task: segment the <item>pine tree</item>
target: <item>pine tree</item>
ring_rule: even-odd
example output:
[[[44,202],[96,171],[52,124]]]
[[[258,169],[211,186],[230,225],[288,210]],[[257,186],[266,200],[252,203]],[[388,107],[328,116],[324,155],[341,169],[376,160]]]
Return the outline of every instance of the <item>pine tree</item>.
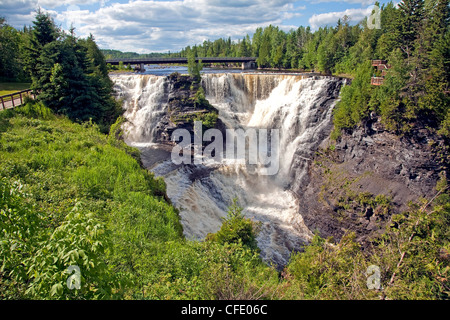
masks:
[[[37,14],[33,23],[33,27],[30,33],[29,42],[24,49],[24,65],[25,69],[30,75],[34,83],[36,79],[37,73],[39,68],[38,59],[45,45],[49,44],[57,40],[60,36],[60,32],[50,15],[43,13],[39,7]]]
[[[189,50],[187,55],[188,61],[188,73],[197,81],[201,80],[201,76],[200,72],[202,68],[202,65],[200,61],[198,63],[196,60],[196,52],[193,48],[192,50]]]
[[[401,15],[400,19],[401,33],[401,49],[406,55],[408,60],[414,49],[414,42],[416,38],[424,13],[424,0],[404,0],[398,5]]]
[[[414,63],[417,69],[418,82],[422,89],[417,99],[418,109],[426,117],[433,119],[438,122],[444,121],[450,102],[445,92],[448,88],[448,81],[449,77],[447,64],[448,67],[449,56],[448,43],[446,43],[445,36],[448,32],[447,28],[449,19],[448,0],[431,0],[427,2],[425,7],[426,15],[423,20],[420,32],[415,42]]]
[[[259,55],[257,59],[258,66],[261,67],[266,67],[270,65],[270,60],[269,62],[271,49],[270,44],[270,40],[269,36],[267,32],[264,32],[259,50]]]
[[[95,103],[100,109],[99,117],[100,127],[102,129],[108,130],[109,125],[113,123],[121,112],[119,107],[112,95],[114,85],[108,74],[108,71],[105,59],[103,55],[95,42],[94,38],[91,34],[86,40],[78,40],[81,46],[85,47],[88,62],[86,72],[89,83],[89,86],[95,91],[95,95],[99,100]]]
[[[247,38],[243,38],[243,39],[240,44],[238,54],[237,52],[237,56],[242,57],[249,57],[251,52],[250,51],[250,47],[246,39]]]

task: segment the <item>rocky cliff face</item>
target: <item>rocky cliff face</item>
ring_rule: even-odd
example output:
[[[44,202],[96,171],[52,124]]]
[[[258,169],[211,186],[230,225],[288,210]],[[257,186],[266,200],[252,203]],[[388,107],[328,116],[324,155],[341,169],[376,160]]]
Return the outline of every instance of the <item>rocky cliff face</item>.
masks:
[[[399,213],[408,209],[408,204],[423,198],[431,198],[435,193],[435,186],[441,174],[448,173],[448,145],[424,128],[415,129],[409,136],[400,137],[384,130],[378,119],[374,117],[361,128],[356,129],[351,133],[344,133],[335,145],[327,139],[323,143],[302,185],[295,190],[301,204],[300,211],[306,224],[310,229],[319,231],[322,237],[332,236],[338,241],[346,231],[355,231],[358,240],[364,244],[375,234],[382,231],[384,225],[388,223],[392,214]]]
[[[154,132],[154,142],[161,144],[175,144],[171,140],[172,132],[177,129],[186,129],[193,134],[194,130],[194,121],[202,121],[204,125],[205,129],[211,127],[220,129],[224,129],[222,122],[217,118],[218,112],[204,97],[201,86],[199,82],[194,81],[194,79],[188,76],[185,76],[175,73],[167,77],[168,85],[168,94],[166,104],[166,113],[160,117]]]

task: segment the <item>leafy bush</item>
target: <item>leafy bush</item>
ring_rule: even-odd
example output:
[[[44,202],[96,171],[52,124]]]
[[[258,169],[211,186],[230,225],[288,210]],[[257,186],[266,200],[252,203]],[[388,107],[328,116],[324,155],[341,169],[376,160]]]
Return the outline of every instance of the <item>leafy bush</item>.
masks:
[[[208,234],[207,239],[221,244],[230,243],[240,243],[254,250],[258,250],[256,238],[259,230],[260,225],[258,223],[244,217],[242,212],[243,208],[239,207],[236,199],[233,199],[233,204],[230,206],[227,217],[223,221],[221,228],[216,234]]]
[[[370,61],[365,61],[358,69],[355,77],[352,81],[351,85],[343,87],[341,91],[341,99],[334,110],[334,131],[332,134],[332,138],[337,139],[339,136],[342,129],[350,129],[359,124],[361,120],[369,116],[369,101],[370,101],[373,88],[370,84],[370,82],[372,67]]]
[[[117,265],[127,264],[130,250],[135,250],[143,242],[172,240],[181,238],[182,230],[176,210],[165,201],[165,182],[142,168],[137,160],[129,156],[131,148],[118,141],[114,142],[100,133],[98,127],[92,124],[74,124],[67,119],[33,111],[42,108],[41,104],[29,105],[0,115],[1,119],[7,124],[0,138],[0,155],[3,165],[0,169],[1,176],[8,181],[21,181],[21,190],[28,196],[6,197],[12,187],[5,186],[3,181],[2,220],[2,243],[8,251],[2,250],[3,255],[8,254],[2,273],[2,286],[11,288],[9,297],[15,296],[44,299],[51,298],[78,298],[83,299],[112,298],[123,293],[122,289],[124,282],[132,274],[132,270]],[[69,291],[64,282],[69,275],[64,273],[70,264],[78,265],[81,270],[83,287],[79,290]],[[15,238],[24,239],[28,249],[10,251]],[[11,277],[20,273],[20,279]],[[24,113],[34,118],[25,118]]]

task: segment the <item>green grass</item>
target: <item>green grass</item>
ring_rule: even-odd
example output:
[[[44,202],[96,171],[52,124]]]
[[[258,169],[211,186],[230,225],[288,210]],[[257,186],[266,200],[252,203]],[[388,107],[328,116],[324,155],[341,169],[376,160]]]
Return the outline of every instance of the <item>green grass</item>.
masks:
[[[51,298],[90,299],[113,298],[144,299],[205,299],[217,297],[218,281],[223,286],[236,286],[241,295],[245,293],[242,283],[254,294],[264,282],[270,282],[270,286],[276,286],[278,279],[277,273],[263,263],[257,254],[241,244],[223,245],[217,243],[185,241],[177,211],[166,199],[164,181],[141,167],[137,159],[138,151],[115,139],[120,133],[120,123],[114,125],[110,136],[101,134],[96,126],[90,123],[76,124],[64,117],[55,116],[43,104],[30,104],[0,113],[0,178],[7,191],[20,184],[19,205],[6,202],[0,196],[0,208],[32,206],[29,210],[14,216],[14,211],[5,211],[6,216],[0,215],[0,230],[9,230],[11,223],[19,228],[23,225],[23,250],[15,252],[13,243],[18,242],[16,233],[0,233],[0,261],[16,261],[6,265],[5,271],[0,271],[0,298]],[[79,292],[66,289],[64,270],[70,265],[82,266],[84,286]],[[29,271],[9,281],[8,271],[18,275],[17,264]],[[32,217],[33,224],[39,225],[31,235],[28,231],[30,223],[21,216]],[[36,264],[40,266],[37,275],[33,276]]]
[[[25,90],[30,88],[31,84],[32,83],[23,83],[5,82],[0,82],[0,96],[11,94],[12,94],[19,91]]]

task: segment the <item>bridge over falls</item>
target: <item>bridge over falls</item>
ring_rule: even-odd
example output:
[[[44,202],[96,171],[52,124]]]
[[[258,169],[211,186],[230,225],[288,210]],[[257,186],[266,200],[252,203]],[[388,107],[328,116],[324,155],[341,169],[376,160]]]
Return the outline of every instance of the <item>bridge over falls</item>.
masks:
[[[145,64],[187,64],[189,59],[180,57],[178,58],[151,58],[129,59],[107,59],[106,63],[113,65],[117,65],[121,62],[125,65],[135,65],[139,67],[137,69],[143,70]],[[201,61],[203,63],[241,63],[243,70],[256,68],[256,57],[197,57],[196,60],[197,62]]]

